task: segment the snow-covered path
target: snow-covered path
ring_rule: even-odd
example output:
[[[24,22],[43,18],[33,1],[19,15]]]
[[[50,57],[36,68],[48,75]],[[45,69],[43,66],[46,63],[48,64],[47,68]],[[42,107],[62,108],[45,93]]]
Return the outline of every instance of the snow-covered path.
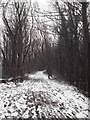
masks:
[[[47,118],[51,119],[51,118],[55,119],[64,118],[89,118],[90,120],[90,100],[87,98],[76,89],[76,87],[74,87],[64,83],[65,82],[57,82],[54,80],[49,80],[46,74],[43,73],[43,71],[39,71],[32,75],[29,75],[30,80],[25,81],[22,83],[18,83],[17,87],[13,82],[12,84],[12,82],[7,85],[8,84],[0,84],[0,119],[3,118],[19,117],[28,118],[39,118],[44,119],[42,118]]]

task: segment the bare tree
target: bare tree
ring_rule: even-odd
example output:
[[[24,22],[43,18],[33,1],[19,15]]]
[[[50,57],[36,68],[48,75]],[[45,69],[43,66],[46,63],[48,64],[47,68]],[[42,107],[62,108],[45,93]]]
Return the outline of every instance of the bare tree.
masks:
[[[26,6],[26,4],[24,3],[14,2],[16,3],[9,4],[3,8],[3,17],[4,27],[5,25],[3,33],[4,43],[3,41],[4,45],[4,46],[2,50],[4,60],[3,58],[3,60],[7,62],[4,62],[4,65],[6,65],[8,70],[9,70],[11,76],[16,77],[18,75],[23,76],[23,67],[25,59],[28,44],[30,40],[29,39],[29,29],[28,18],[27,20],[30,6]],[[8,13],[9,11],[9,15]]]

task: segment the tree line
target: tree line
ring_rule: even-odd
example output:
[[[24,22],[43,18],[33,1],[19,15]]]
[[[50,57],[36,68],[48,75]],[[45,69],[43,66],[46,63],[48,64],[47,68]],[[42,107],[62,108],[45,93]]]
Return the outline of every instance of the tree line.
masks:
[[[56,48],[55,49],[54,63],[54,67],[59,74],[66,77],[67,81],[72,84],[83,90],[88,92],[89,88],[88,86],[90,78],[89,74],[90,68],[90,54],[89,56],[90,48],[90,35],[89,26],[90,28],[89,18],[88,14],[90,14],[88,10],[89,3],[85,2],[76,2],[68,3],[70,2],[65,2],[63,7],[61,6],[60,6],[59,2],[55,2],[54,6],[56,11],[58,12],[58,17],[55,18],[56,23],[54,27],[54,29],[58,36],[58,43]]]
[[[88,86],[90,77],[89,73],[90,69],[90,58],[89,54],[90,50],[90,40],[89,42],[90,34],[89,27],[90,25],[89,20],[89,16],[90,12],[88,9],[89,3],[87,2],[63,2],[63,6],[59,1],[54,1],[53,5],[52,6],[53,12],[45,12],[45,13],[40,11],[39,6],[36,2],[32,5],[32,3],[29,4],[17,2],[11,3],[3,4],[2,9],[2,17],[4,25],[2,32],[3,41],[1,47],[0,46],[2,53],[3,60],[2,58],[3,72],[3,77],[11,77],[9,76],[15,77],[20,76],[23,78],[24,74],[39,70],[43,70],[46,69],[53,72],[54,71],[59,74],[66,78],[66,80],[70,83],[87,92],[88,92]],[[44,16],[46,21],[49,20],[53,23],[48,24],[43,20]]]

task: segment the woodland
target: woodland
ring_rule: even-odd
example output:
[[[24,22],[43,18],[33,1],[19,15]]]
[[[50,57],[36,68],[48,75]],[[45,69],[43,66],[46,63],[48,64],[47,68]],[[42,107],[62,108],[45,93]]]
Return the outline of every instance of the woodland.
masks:
[[[2,39],[0,46],[2,57],[2,77],[7,78],[11,77],[15,78],[20,75],[22,79],[23,78],[25,73],[30,73],[32,72],[46,69],[54,74],[56,74],[55,73],[64,77],[70,83],[85,91],[86,92],[88,92],[88,87],[90,76],[90,54],[89,56],[90,50],[90,39],[89,41],[90,33],[89,29],[90,27],[90,16],[89,3],[87,2],[63,2],[62,4],[58,1],[53,1],[51,5],[52,8],[51,11],[46,11],[42,12],[40,9],[39,4],[36,2],[32,4],[31,2],[29,3],[15,2],[9,3],[9,2],[1,4],[2,12],[3,25],[2,34]]]

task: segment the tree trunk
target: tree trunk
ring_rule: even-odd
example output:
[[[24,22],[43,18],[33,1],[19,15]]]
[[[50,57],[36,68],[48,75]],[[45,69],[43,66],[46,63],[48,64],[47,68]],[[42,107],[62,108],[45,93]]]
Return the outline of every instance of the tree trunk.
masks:
[[[83,36],[85,49],[83,50],[85,50],[85,54],[84,57],[86,58],[85,65],[85,78],[86,82],[85,80],[86,84],[86,91],[88,91],[88,83],[90,80],[90,72],[89,74],[90,70],[90,58],[89,54],[90,52],[90,48],[89,35],[88,25],[87,18],[87,2],[81,2],[82,6],[82,14],[83,26],[83,30],[84,38]],[[89,96],[90,96],[90,95],[89,94]]]

